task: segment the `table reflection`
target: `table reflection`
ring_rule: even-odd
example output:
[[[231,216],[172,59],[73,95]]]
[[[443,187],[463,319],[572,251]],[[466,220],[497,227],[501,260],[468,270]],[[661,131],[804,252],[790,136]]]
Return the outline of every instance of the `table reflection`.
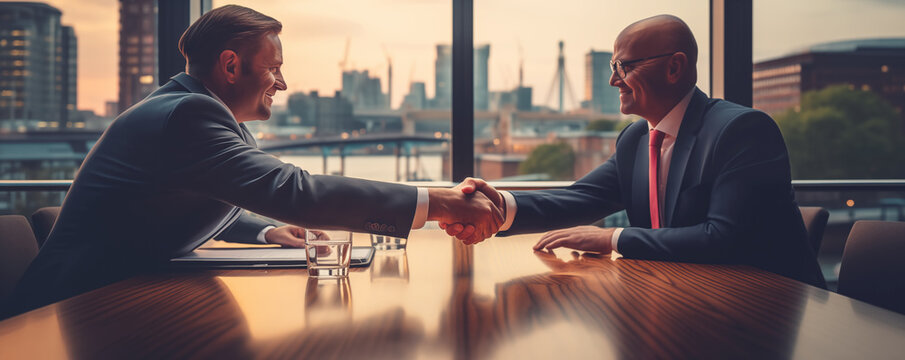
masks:
[[[405,283],[409,283],[409,267],[407,253],[404,249],[402,250],[382,250],[376,251],[371,266],[370,274],[372,282],[379,281],[400,281]]]
[[[349,277],[331,278],[326,278],[308,277],[305,295],[305,318],[306,326],[313,327],[337,323],[341,323],[346,324],[351,322],[353,318],[352,303],[352,292]]]

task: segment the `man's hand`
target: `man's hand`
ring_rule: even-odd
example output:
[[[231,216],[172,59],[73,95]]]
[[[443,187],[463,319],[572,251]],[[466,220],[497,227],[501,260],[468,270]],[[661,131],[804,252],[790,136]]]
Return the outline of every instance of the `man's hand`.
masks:
[[[499,206],[481,192],[467,194],[458,189],[429,189],[429,203],[428,220],[435,220],[443,224],[457,223],[466,224],[462,227],[470,227],[470,232],[466,235],[461,235],[460,239],[466,238],[481,241],[491,236],[498,231],[505,219]]]
[[[615,228],[602,228],[590,225],[586,225],[552,231],[547,233],[534,245],[533,249],[537,251],[543,249],[551,250],[556,248],[563,247],[585,251],[591,251],[605,254],[612,252],[612,238]]]
[[[287,225],[285,226],[278,227],[268,230],[265,234],[265,241],[269,244],[277,244],[283,247],[301,248],[305,248],[305,230],[304,228],[292,225]]]
[[[482,194],[492,201],[504,214],[503,221],[505,223],[505,213],[504,202],[501,194],[494,188],[482,179],[469,177],[452,189],[460,191],[464,194],[472,194],[476,192]],[[446,231],[448,235],[455,236],[467,245],[478,243],[489,237],[482,238],[473,236],[475,230],[472,226],[462,223],[448,223],[440,222],[439,226]]]

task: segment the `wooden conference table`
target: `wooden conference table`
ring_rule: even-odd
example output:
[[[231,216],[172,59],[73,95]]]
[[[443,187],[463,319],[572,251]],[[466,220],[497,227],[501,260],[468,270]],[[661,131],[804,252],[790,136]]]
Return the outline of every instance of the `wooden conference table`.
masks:
[[[494,238],[472,247],[463,246],[439,230],[413,231],[406,251],[378,251],[371,267],[355,269],[346,280],[315,280],[302,269],[267,270],[171,271],[133,278],[0,322],[0,359],[79,358],[189,358],[395,359],[418,358],[430,359],[713,358],[750,358],[862,359],[899,358],[905,354],[905,316],[746,266],[719,266],[631,260],[610,256],[582,256],[561,248],[553,254],[533,252],[530,247],[540,235]],[[355,245],[367,244],[367,234],[356,234]]]

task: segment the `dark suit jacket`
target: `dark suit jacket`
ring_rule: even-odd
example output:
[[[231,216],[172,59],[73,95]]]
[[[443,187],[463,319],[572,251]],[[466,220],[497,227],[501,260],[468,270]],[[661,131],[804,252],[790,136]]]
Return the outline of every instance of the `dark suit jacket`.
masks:
[[[567,188],[541,191],[513,191],[518,208],[513,225],[507,233],[538,232],[590,223],[614,212],[625,209],[632,226],[624,229],[618,241],[618,251],[627,258],[713,263],[738,263],[751,265],[821,287],[825,286],[815,255],[806,240],[806,233],[791,185],[789,157],[779,129],[769,115],[719,99],[711,99],[696,89],[684,116],[673,151],[662,212],[664,217],[662,229],[650,229],[648,194],[648,126],[645,120],[638,121],[624,129],[617,141],[615,154],[606,162]]]
[[[244,125],[237,123],[228,108],[210,96],[201,82],[183,73],[122,114],[110,125],[83,162],[64,201],[60,215],[46,243],[21,280],[13,298],[19,309],[32,308],[122,279],[191,250],[217,234],[241,216],[243,208],[290,224],[330,229],[344,229],[404,237],[408,235],[416,207],[417,191],[415,187],[334,176],[313,175],[257,149],[253,137]],[[242,222],[230,231],[235,238],[255,236],[261,227]]]

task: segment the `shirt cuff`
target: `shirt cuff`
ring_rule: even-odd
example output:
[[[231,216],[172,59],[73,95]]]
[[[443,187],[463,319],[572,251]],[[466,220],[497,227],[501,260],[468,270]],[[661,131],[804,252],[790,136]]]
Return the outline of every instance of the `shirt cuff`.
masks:
[[[506,219],[502,226],[499,229],[499,231],[504,231],[508,230],[511,226],[514,220],[517,210],[517,205],[514,196],[508,191],[500,191],[500,193],[503,197],[506,209],[505,208],[505,213]]]
[[[265,227],[258,233],[256,240],[260,243],[263,244],[267,244],[266,238],[265,236],[267,232],[268,231],[275,228],[275,226],[269,225]]]
[[[411,227],[411,229],[418,229],[422,228],[425,224],[427,220],[428,213],[429,207],[429,196],[427,188],[422,188],[418,187],[417,190],[417,202],[416,209]]]
[[[620,227],[615,229],[612,235],[611,240],[612,251],[617,252],[618,252],[618,240],[621,234],[624,229]]]

